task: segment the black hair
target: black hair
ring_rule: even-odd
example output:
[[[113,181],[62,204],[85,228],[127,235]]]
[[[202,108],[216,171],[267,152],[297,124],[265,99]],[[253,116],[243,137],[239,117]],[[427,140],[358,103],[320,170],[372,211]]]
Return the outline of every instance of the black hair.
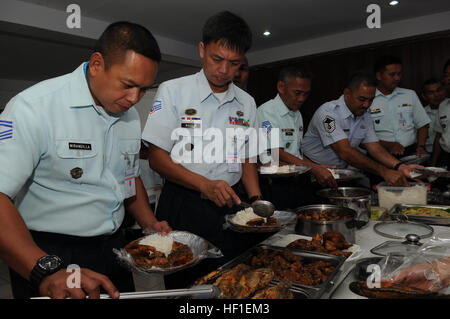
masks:
[[[441,80],[438,79],[434,77],[430,78],[425,81],[424,82],[422,86],[422,92],[425,92],[425,87],[432,84],[438,83],[442,84]]]
[[[299,77],[301,78],[312,79],[313,75],[309,67],[305,64],[298,64],[296,65],[291,65],[285,66],[281,69],[278,77],[278,81],[285,81],[289,79],[293,79]]]
[[[367,86],[376,87],[377,85],[376,78],[371,74],[367,72],[363,71],[357,71],[350,76],[347,82],[345,87],[348,88],[353,91],[357,90],[360,88],[361,84],[365,84]]]
[[[443,69],[443,73],[445,74],[447,67],[450,66],[450,59],[448,59],[445,64]]]
[[[210,17],[203,26],[202,33],[202,41],[205,46],[212,42],[221,41],[221,44],[232,50],[242,53],[246,53],[250,48],[252,44],[252,33],[247,23],[240,17],[228,11],[222,11]]]
[[[385,71],[384,70],[387,65],[395,64],[399,64],[402,65],[402,62],[400,58],[396,56],[389,55],[385,55],[376,60],[374,67],[374,73]]]
[[[123,21],[119,21],[108,26],[97,41],[94,47],[94,52],[100,52],[105,60],[105,66],[108,67],[114,63],[119,59],[123,57],[127,50],[131,50],[159,63],[161,60],[161,54],[159,46],[155,38],[149,30],[142,26],[134,23]]]

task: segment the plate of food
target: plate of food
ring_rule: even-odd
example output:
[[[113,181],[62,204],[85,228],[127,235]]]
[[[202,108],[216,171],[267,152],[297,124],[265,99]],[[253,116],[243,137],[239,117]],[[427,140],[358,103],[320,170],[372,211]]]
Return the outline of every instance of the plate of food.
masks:
[[[444,205],[428,205],[406,204],[395,204],[388,212],[392,219],[397,219],[400,215],[405,216],[412,221],[420,222],[431,225],[437,225],[450,226],[450,206]]]
[[[208,242],[204,239],[192,233],[183,231],[173,231],[164,236],[158,233],[154,233],[137,239],[129,243],[122,249],[113,249],[122,265],[127,266],[132,269],[149,273],[171,273],[194,265],[208,256]]]
[[[297,218],[297,214],[287,211],[275,211],[273,215],[267,218],[260,217],[254,213],[252,208],[250,207],[237,212],[236,214],[226,215],[225,218],[227,224],[232,230],[240,232],[275,232],[280,230],[287,226],[295,223]]]
[[[258,168],[259,173],[263,176],[276,177],[283,177],[292,176],[300,174],[303,174],[309,171],[311,168],[310,166],[296,165],[285,165],[279,166],[275,165],[271,165],[269,166],[262,166]]]
[[[322,235],[316,234],[313,238],[309,236],[305,236],[296,234],[290,234],[286,235],[271,244],[274,246],[284,247],[328,254],[342,256],[348,261],[358,258],[362,251],[359,245],[348,243],[340,232],[333,231],[323,233]]]
[[[336,180],[339,180],[344,181],[351,180],[363,177],[365,176],[358,170],[354,169],[347,169],[331,168],[327,168],[331,173]]]

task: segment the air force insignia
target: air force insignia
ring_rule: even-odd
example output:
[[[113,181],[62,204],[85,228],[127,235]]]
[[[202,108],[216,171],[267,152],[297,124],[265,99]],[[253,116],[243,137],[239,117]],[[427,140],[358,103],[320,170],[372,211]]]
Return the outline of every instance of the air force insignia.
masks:
[[[331,133],[336,129],[335,119],[327,115],[324,119],[323,122],[324,128],[326,132]]]
[[[185,110],[185,114],[189,116],[192,116],[197,114],[197,110],[192,108],[187,109]]]

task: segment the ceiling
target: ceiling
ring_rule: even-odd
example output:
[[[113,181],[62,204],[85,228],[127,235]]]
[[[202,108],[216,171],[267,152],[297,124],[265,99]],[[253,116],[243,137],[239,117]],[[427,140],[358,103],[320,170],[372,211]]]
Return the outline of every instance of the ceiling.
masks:
[[[450,0],[401,0],[397,6],[388,6],[389,0],[237,0],[220,1],[216,0],[105,0],[39,0],[21,0],[26,2],[33,3],[65,11],[68,4],[75,3],[80,6],[82,15],[104,21],[111,22],[121,20],[130,20],[145,25],[155,34],[191,44],[197,44],[201,38],[201,28],[207,18],[217,12],[224,10],[229,10],[243,17],[249,23],[254,35],[254,44],[251,50],[260,50],[331,34],[365,27],[366,20],[370,13],[366,12],[367,5],[375,3],[380,5],[382,23],[387,23],[399,20],[436,13],[450,10]],[[268,39],[261,34],[268,28],[272,34]]]
[[[366,20],[370,13],[366,13],[367,6],[372,3],[380,4],[382,24],[441,12],[450,11],[450,0],[401,0],[395,8],[388,5],[389,0],[232,0],[225,1],[211,0],[40,0],[21,0],[22,2],[34,4],[65,12],[68,5],[74,2],[80,6],[82,16],[110,23],[119,20],[129,20],[146,26],[156,35],[188,44],[195,47],[201,39],[201,28],[206,19],[214,13],[224,10],[229,10],[243,17],[251,27],[254,37],[254,43],[249,53],[282,46],[288,44],[366,27]],[[9,25],[5,33],[0,20],[0,43],[5,44],[0,59],[1,78],[14,79],[23,79],[36,81],[68,72],[78,66],[81,60],[89,56],[93,40],[46,30],[41,30],[30,28],[17,31],[10,29],[17,27]],[[160,66],[157,82],[185,74],[190,74],[198,70],[198,65],[186,65],[166,60]],[[263,37],[262,32],[268,28],[272,33],[270,37]]]

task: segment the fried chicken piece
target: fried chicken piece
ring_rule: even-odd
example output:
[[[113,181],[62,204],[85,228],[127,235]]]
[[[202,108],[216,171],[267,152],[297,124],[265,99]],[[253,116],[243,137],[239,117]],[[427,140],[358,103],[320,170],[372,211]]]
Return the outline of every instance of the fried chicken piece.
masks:
[[[346,249],[352,246],[352,244],[348,243],[342,233],[335,231],[331,231],[323,234],[323,240],[326,241],[332,241],[336,247],[336,248],[341,250]]]
[[[238,286],[237,293],[232,298],[243,299],[247,298],[250,296],[256,291],[263,288],[274,278],[274,273],[272,269],[266,268],[262,268],[250,271],[243,274],[239,281]]]
[[[250,270],[250,266],[243,264],[239,264],[231,269],[224,272],[214,283],[215,286],[219,288],[223,295],[222,298],[232,298],[236,295],[239,294],[242,288],[242,287],[237,286],[241,278],[246,272]]]
[[[256,292],[252,299],[292,299],[294,298],[293,294],[290,290],[291,285],[288,281],[284,280],[282,281],[281,281],[275,286],[265,288]]]

